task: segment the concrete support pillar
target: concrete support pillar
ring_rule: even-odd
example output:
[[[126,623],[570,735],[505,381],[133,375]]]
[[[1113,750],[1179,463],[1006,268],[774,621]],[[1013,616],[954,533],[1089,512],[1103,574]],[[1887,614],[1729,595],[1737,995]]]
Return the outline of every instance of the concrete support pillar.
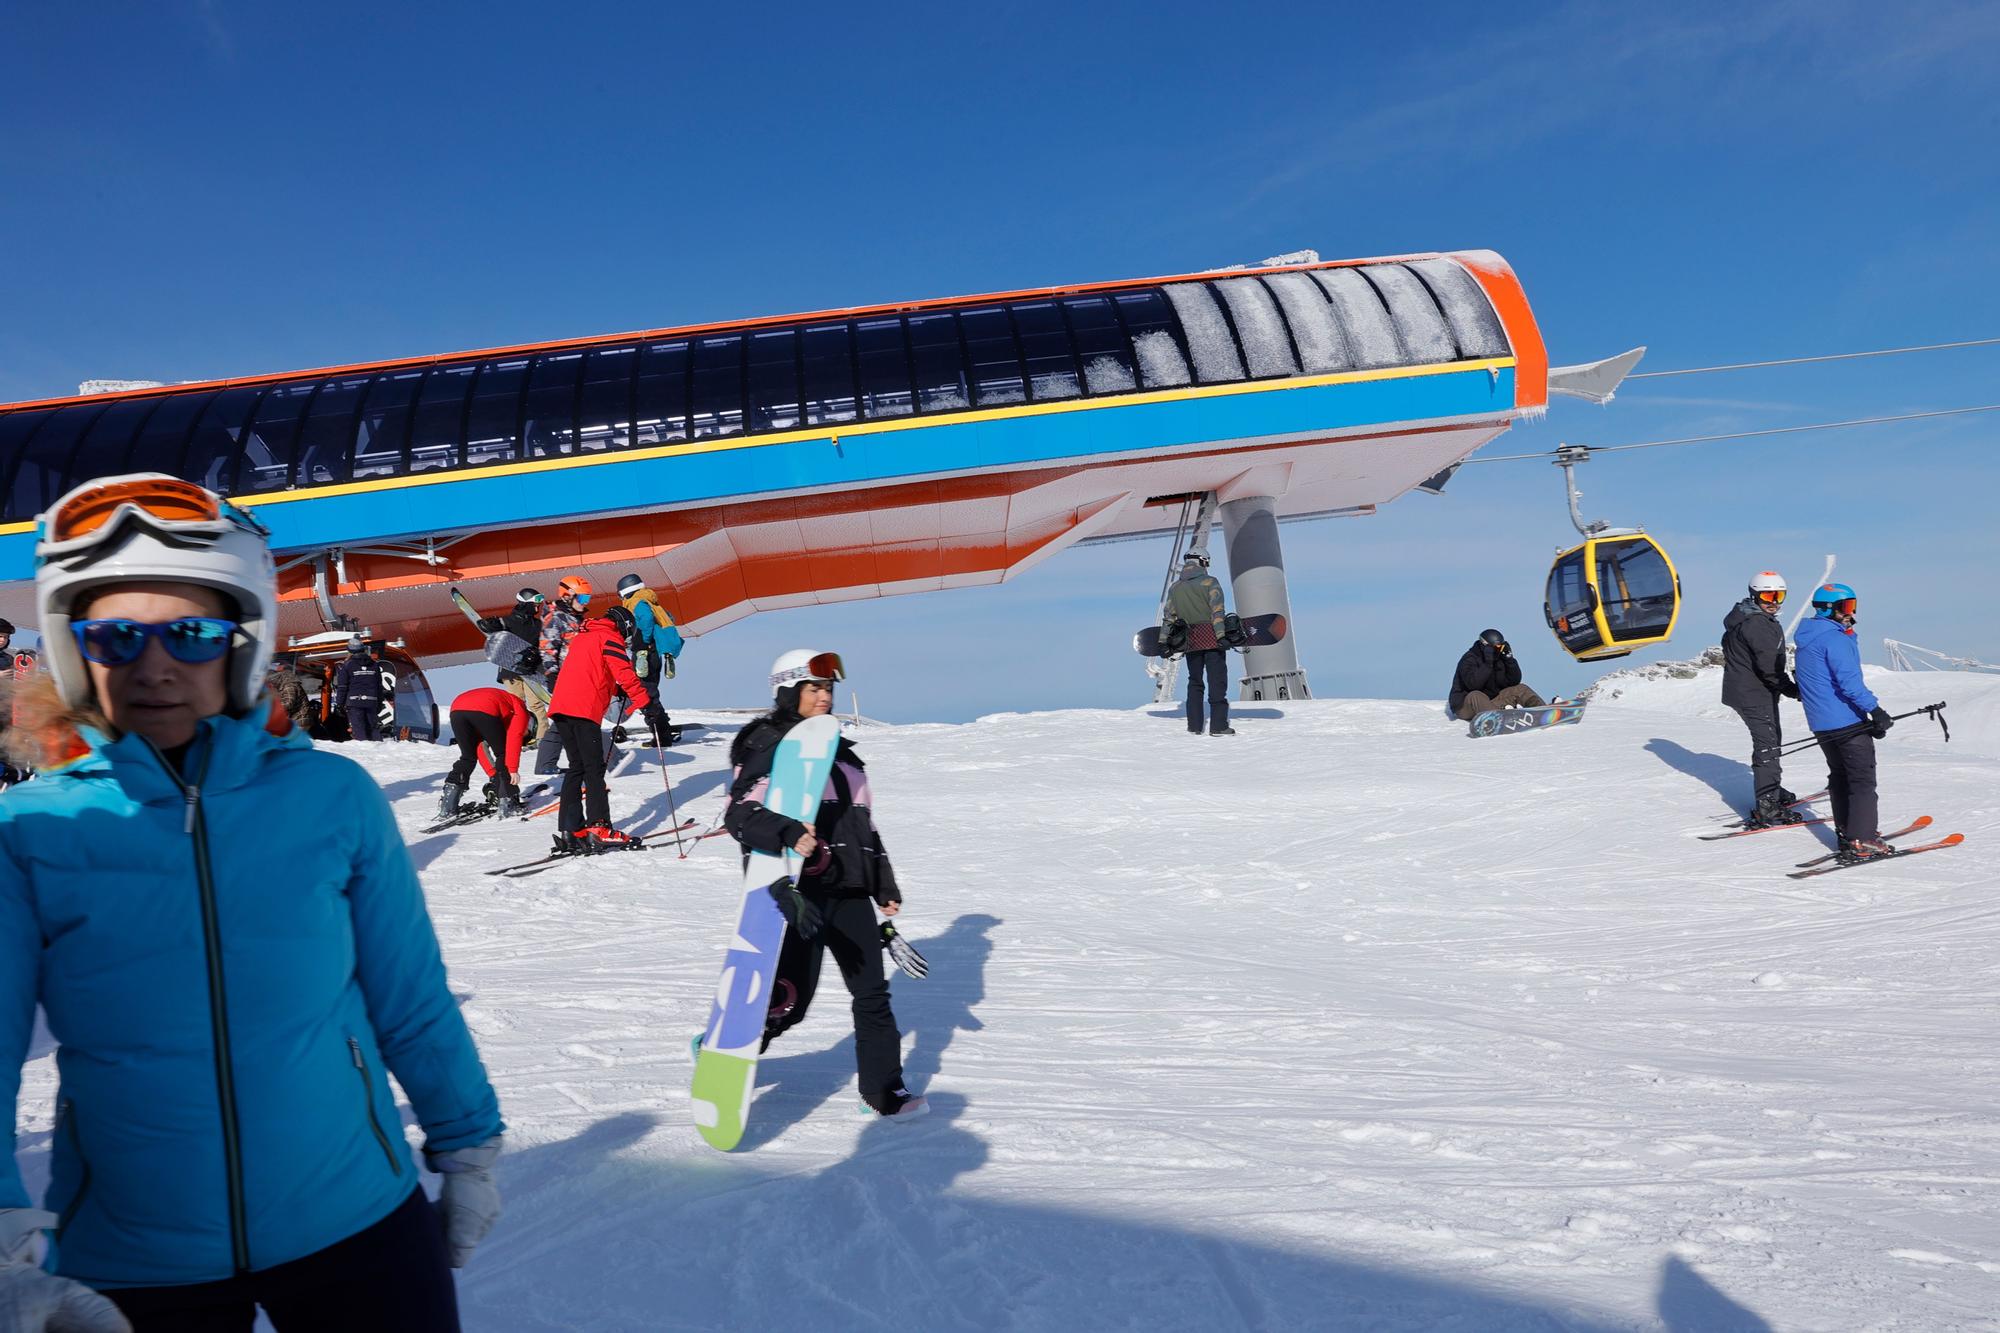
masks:
[[[1292,619],[1273,496],[1250,496],[1224,501],[1219,510],[1227,550],[1234,611],[1244,619],[1276,612]],[[1250,648],[1246,653],[1239,700],[1310,699],[1305,673],[1298,662],[1296,625],[1291,625],[1286,637],[1278,643]]]

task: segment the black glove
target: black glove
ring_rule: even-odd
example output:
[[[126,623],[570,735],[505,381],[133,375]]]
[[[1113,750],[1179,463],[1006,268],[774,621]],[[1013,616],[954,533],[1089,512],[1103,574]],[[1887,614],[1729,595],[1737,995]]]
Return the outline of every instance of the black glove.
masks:
[[[1795,680],[1788,678],[1784,678],[1779,687],[1780,692],[1786,697],[1797,700],[1801,697],[1799,688]]]
[[[822,923],[822,916],[819,910],[806,899],[788,876],[774,881],[766,888],[788,923],[801,939],[810,940],[818,934]]]
[[[1869,728],[1870,734],[1879,739],[1885,737],[1894,725],[1894,720],[1883,707],[1878,707],[1870,712],[1869,718],[1873,725]]]

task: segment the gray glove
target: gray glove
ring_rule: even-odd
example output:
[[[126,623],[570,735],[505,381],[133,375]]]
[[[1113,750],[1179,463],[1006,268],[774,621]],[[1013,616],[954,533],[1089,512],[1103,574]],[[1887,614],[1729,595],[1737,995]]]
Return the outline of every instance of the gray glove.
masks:
[[[501,1202],[492,1167],[503,1147],[503,1136],[496,1136],[478,1145],[436,1153],[425,1152],[428,1167],[442,1176],[442,1187],[436,1206],[445,1228],[451,1266],[463,1268],[501,1214]]]
[[[0,1333],[132,1333],[131,1325],[110,1301],[80,1283],[45,1272],[39,1267],[45,1248],[44,1230],[57,1224],[56,1216],[41,1209],[0,1209]]]

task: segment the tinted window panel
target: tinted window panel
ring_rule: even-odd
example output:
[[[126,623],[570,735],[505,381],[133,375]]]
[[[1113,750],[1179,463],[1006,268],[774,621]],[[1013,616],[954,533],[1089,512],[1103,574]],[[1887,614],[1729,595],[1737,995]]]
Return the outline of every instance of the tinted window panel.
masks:
[[[1212,285],[1226,303],[1237,333],[1237,340],[1244,352],[1252,377],[1296,376],[1299,372],[1289,331],[1270,293],[1259,278],[1250,277],[1220,281]]]
[[[671,340],[646,344],[639,355],[636,441],[640,446],[689,440],[689,419],[690,349],[687,340]]]
[[[963,410],[971,406],[966,384],[964,358],[959,343],[956,316],[952,312],[912,315],[906,320],[913,373],[918,394],[918,410],[924,413]]]
[[[1082,363],[1086,391],[1091,394],[1106,394],[1132,390],[1137,386],[1131,347],[1109,297],[1069,297],[1061,302],[1073,336],[1077,357]],[[1024,325],[1023,336],[1025,342],[1028,336]]]
[[[749,379],[752,416],[750,429],[757,432],[794,429],[800,423],[796,329],[755,331],[749,338]]]
[[[1142,385],[1148,389],[1190,384],[1191,377],[1183,347],[1176,335],[1177,322],[1165,298],[1156,290],[1117,293],[1113,299],[1117,310],[1124,323],[1140,368]]]
[[[1017,304],[1010,307],[1021,352],[1023,367],[1031,397],[1037,401],[1077,397],[1082,393],[1067,326],[1061,309],[1052,300]]]
[[[57,409],[27,443],[14,467],[7,508],[9,515],[21,520],[32,519],[64,491],[63,480],[76,445],[107,407],[102,403],[83,403]]]
[[[73,453],[67,471],[65,489],[99,477],[116,475],[128,470],[124,465],[130,444],[145,420],[151,416],[161,400],[156,398],[115,402],[104,411],[91,426]]]
[[[739,333],[696,338],[693,349],[692,438],[698,439],[739,434],[743,431],[742,366],[745,339]]]
[[[411,473],[459,466],[464,436],[464,409],[478,367],[473,364],[433,368],[423,382],[411,428],[408,468]]]
[[[311,404],[301,430],[293,485],[304,486],[338,483],[347,480],[347,469],[354,441],[354,420],[363,394],[374,377],[359,376],[326,382]]]
[[[853,421],[857,417],[849,328],[845,323],[808,327],[802,334],[804,379],[803,384],[807,423],[813,425]],[[896,334],[900,361],[900,329]]]
[[[1443,258],[1411,262],[1407,267],[1422,279],[1443,308],[1461,355],[1468,357],[1493,357],[1510,355],[1511,346],[1488,297],[1471,273],[1453,261]]]
[[[409,439],[412,407],[425,380],[425,370],[414,369],[385,374],[376,378],[366,393],[356,431],[354,456],[351,476],[355,479],[393,475],[402,470],[405,447]]]
[[[141,427],[127,457],[126,466],[132,470],[158,471],[178,475],[183,453],[194,425],[216,396],[216,390],[175,395],[166,399]]]
[[[14,470],[29,440],[39,427],[53,415],[53,409],[45,409],[37,411],[22,411],[0,415],[0,480],[7,478]],[[16,513],[9,497],[8,502],[0,510],[7,521],[20,521],[34,518],[34,513]]]
[[[915,410],[908,351],[902,318],[892,317],[857,320],[855,330],[865,415],[872,419],[909,415]]]
[[[587,355],[583,372],[582,401],[578,424],[579,448],[586,452],[629,447],[631,440],[631,398],[634,374],[639,360],[638,348],[631,346],[592,349]]]
[[[1453,361],[1457,356],[1456,345],[1442,311],[1428,289],[1414,274],[1397,264],[1378,264],[1364,267],[1361,271],[1382,293],[1395,323],[1416,364],[1433,364]]]
[[[263,386],[240,386],[220,392],[199,420],[176,475],[225,494],[230,490],[235,461],[241,452],[241,442],[249,418],[267,392]]]
[[[522,388],[526,381],[530,363],[526,356],[485,363],[481,368],[472,387],[465,440],[465,465],[476,466],[514,460],[518,455],[518,435]]]
[[[291,468],[303,414],[319,387],[317,380],[282,384],[271,389],[258,408],[238,464],[233,486],[238,493],[257,493],[283,489],[290,484]]]
[[[993,406],[1026,402],[1026,392],[1018,351],[1007,310],[1003,307],[985,307],[959,312],[960,326],[972,364],[976,401],[979,406]]]
[[[580,350],[545,354],[536,358],[530,378],[523,421],[524,456],[531,459],[574,453],[576,426],[576,389],[582,372],[584,356]]]

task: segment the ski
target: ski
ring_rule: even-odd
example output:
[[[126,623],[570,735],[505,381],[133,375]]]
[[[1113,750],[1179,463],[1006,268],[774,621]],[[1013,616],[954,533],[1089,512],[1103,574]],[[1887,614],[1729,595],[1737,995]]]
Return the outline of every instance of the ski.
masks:
[[[444,831],[451,828],[474,823],[492,814],[495,807],[487,805],[467,807],[451,817],[421,829],[421,834],[428,835]]]
[[[1925,814],[1903,828],[1880,835],[1884,841],[1892,841],[1927,827],[1933,822],[1931,817]],[[1797,864],[1797,868],[1809,868],[1835,859],[1840,853],[1836,850]]]
[[[1828,792],[1823,790],[1817,793],[1797,799],[1779,808],[1786,809],[1795,809],[1809,805],[1828,796]],[[1734,829],[1745,827],[1749,821],[1749,816],[1739,816],[1732,819],[1725,827]],[[1726,818],[1726,816],[1715,816],[1714,818]]]
[[[608,854],[604,851],[592,852],[562,851],[553,852],[531,861],[485,871],[487,875],[510,877],[522,877],[551,867],[558,863]],[[625,846],[624,850],[643,851],[650,849],[651,843],[636,841]],[[666,830],[648,837],[667,836],[677,831],[684,831],[688,824],[683,824],[677,829]]]
[[[745,1131],[779,954],[786,935],[786,920],[770,890],[789,883],[797,868],[797,856],[751,852],[742,878],[739,905],[706,1027],[697,1054],[690,1095],[692,1116],[705,1142],[726,1152],[739,1144]],[[812,827],[840,742],[839,722],[831,716],[818,716],[796,723],[778,743],[762,803],[774,813]]]
[[[1728,839],[1776,831],[1788,828],[1804,828],[1831,823],[1830,817],[1825,818],[1810,818],[1787,824],[1766,825],[1753,828],[1739,828],[1716,833],[1698,835],[1699,840],[1708,841]]]
[[[1953,833],[1938,841],[1905,848],[1899,848],[1889,853],[1855,861],[1836,861],[1832,864],[1789,872],[1786,878],[1798,880],[1814,877],[1841,870],[1860,867],[1918,854],[1957,846],[1964,841],[1964,834]]]

